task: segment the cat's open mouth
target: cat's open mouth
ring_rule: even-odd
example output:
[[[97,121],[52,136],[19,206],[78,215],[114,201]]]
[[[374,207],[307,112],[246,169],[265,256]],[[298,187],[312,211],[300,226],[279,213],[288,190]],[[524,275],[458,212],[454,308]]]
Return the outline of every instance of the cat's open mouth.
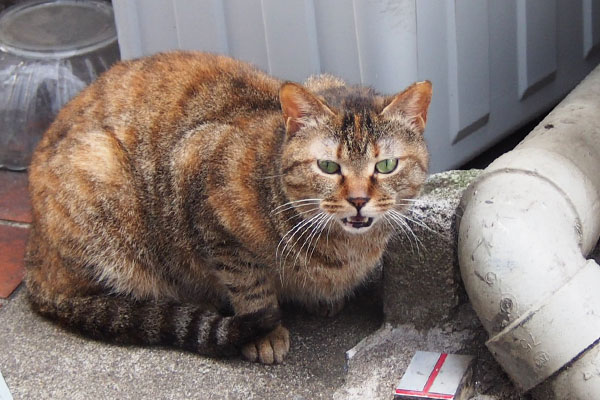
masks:
[[[343,218],[342,221],[346,226],[354,228],[358,228],[369,227],[372,223],[374,218],[370,217],[358,216],[352,216],[354,217]]]

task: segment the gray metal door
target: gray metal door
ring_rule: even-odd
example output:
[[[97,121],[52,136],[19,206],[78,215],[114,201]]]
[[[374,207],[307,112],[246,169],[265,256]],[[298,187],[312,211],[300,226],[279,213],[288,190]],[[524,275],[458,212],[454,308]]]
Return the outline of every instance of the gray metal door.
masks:
[[[281,78],[301,81],[311,74],[326,72],[341,76],[349,82],[369,85],[384,93],[394,93],[416,80],[430,79],[434,84],[434,93],[426,135],[432,155],[432,172],[456,167],[557,102],[600,61],[600,0],[232,0],[113,0],[122,56],[130,58],[172,49],[194,49],[221,53],[252,62],[262,69]]]

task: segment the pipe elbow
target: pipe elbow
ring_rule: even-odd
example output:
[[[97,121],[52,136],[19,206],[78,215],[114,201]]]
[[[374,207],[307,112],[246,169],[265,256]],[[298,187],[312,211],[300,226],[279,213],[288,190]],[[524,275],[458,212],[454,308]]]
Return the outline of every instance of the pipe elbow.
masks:
[[[508,153],[496,160],[466,191],[461,202],[462,214],[459,230],[459,261],[464,284],[474,308],[490,336],[487,346],[521,391],[527,391],[555,374],[597,342],[600,335],[600,270],[595,262],[586,260],[584,256],[596,243],[600,225],[596,218],[590,219],[590,214],[598,211],[599,200],[597,191],[579,168],[568,159],[551,151],[534,148],[525,148]]]

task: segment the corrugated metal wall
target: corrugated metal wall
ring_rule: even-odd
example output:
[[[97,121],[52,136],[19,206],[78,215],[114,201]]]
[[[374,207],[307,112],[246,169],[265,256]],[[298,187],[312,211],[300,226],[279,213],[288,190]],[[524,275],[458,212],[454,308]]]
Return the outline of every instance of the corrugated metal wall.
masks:
[[[221,53],[252,62],[264,70],[280,78],[301,81],[310,75],[325,72],[336,74],[349,82],[369,85],[384,93],[395,93],[416,80],[429,79],[434,83],[434,96],[426,135],[432,155],[432,171],[456,167],[557,102],[600,61],[600,0],[239,0],[113,0],[122,56],[130,58],[172,49],[194,49]]]

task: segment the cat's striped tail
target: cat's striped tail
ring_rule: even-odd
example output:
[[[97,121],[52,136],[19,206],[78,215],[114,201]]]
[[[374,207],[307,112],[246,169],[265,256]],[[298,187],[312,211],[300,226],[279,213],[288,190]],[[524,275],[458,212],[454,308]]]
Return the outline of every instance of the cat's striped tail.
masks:
[[[241,347],[250,341],[266,334],[278,326],[281,317],[278,309],[263,310],[244,315],[224,316],[198,305],[169,302],[143,301],[134,301],[125,297],[109,296],[94,296],[67,298],[56,303],[46,301],[30,293],[30,300],[35,310],[41,314],[93,338],[121,343],[136,344],[157,344],[172,345],[205,355],[216,356],[225,356],[238,354]]]

